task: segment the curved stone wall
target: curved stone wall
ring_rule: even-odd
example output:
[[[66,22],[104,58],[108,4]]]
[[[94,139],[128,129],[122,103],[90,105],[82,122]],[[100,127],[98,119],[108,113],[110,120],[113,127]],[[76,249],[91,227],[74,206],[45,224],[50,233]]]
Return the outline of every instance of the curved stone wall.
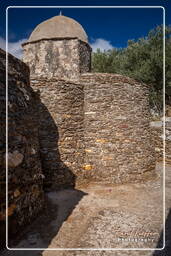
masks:
[[[84,158],[84,114],[83,110],[84,100],[83,84],[77,84],[64,80],[54,79],[46,80],[41,79],[32,81],[32,86],[39,96],[39,100],[37,104],[39,127],[39,134],[41,157],[43,171],[45,175],[45,186],[47,187],[52,185],[56,188],[62,186],[74,186],[76,181],[81,178],[81,173],[80,171],[83,164]]]
[[[71,81],[55,79],[47,80],[33,80],[32,83],[34,90],[39,91],[41,100],[43,104],[48,109],[49,117],[44,114],[38,114],[41,119],[40,126],[40,140],[42,156],[43,171],[46,176],[46,182],[59,184],[77,184],[96,181],[101,182],[117,183],[141,181],[150,177],[154,174],[155,160],[155,155],[150,124],[150,116],[148,100],[148,87],[124,76],[105,74],[92,74],[89,73],[81,75],[79,80],[71,82]],[[52,131],[55,126],[58,132]],[[53,147],[59,149],[53,151]],[[50,127],[51,121],[53,125]],[[52,143],[56,143],[56,146]]]
[[[140,181],[152,175],[155,165],[155,154],[151,136],[149,104],[148,101],[148,87],[135,81],[132,79],[119,75],[101,74],[83,74],[81,77],[81,82],[84,86],[84,125],[85,159],[85,169],[87,180],[116,183]]]

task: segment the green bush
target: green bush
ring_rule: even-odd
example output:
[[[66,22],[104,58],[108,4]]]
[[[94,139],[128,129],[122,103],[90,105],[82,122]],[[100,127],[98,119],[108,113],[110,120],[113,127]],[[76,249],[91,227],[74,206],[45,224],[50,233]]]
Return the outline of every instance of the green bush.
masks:
[[[162,108],[163,79],[163,42],[164,44],[163,35],[163,26],[159,26],[154,29],[148,33],[147,37],[141,38],[136,41],[132,40],[128,40],[128,47],[121,49],[114,48],[114,49],[102,52],[98,49],[92,56],[92,68],[94,72],[98,72],[117,73],[129,76],[139,81],[144,82],[150,85],[151,89],[150,102],[151,106],[160,111]],[[166,37],[165,38],[166,59],[165,63],[166,71],[165,77],[166,85],[166,102],[171,104],[171,39],[171,26],[167,26],[165,32]]]

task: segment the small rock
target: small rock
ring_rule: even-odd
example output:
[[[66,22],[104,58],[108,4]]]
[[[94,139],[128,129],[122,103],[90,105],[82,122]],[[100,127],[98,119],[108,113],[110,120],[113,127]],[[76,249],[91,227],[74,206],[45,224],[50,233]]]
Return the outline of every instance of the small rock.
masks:
[[[171,141],[171,135],[167,137],[167,140]]]
[[[19,190],[17,188],[14,192],[14,197],[17,197],[21,194]]]
[[[159,127],[162,127],[163,125],[162,121],[152,121],[154,122],[150,122],[150,126],[153,127],[157,127],[155,128]]]
[[[12,153],[10,151],[8,154],[8,166],[11,167],[15,167],[22,163],[24,157],[21,153],[16,150]]]
[[[16,207],[16,205],[15,204],[11,204],[8,209],[8,216],[11,216],[13,213]]]
[[[155,150],[155,152],[160,152],[162,150],[160,148],[156,147]]]
[[[168,108],[167,111],[167,116],[170,117],[171,117],[171,108]]]
[[[33,148],[31,148],[31,153],[32,155],[36,154],[36,150]]]

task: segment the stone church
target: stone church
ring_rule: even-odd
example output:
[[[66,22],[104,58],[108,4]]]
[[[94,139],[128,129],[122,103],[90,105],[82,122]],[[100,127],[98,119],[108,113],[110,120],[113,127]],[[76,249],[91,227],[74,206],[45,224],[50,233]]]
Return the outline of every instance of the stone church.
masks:
[[[31,34],[27,42],[23,44],[24,55],[23,62],[9,54],[9,72],[8,76],[9,96],[9,147],[8,168],[9,196],[9,221],[14,230],[9,230],[11,234],[31,220],[43,206],[44,198],[44,191],[72,186],[77,186],[91,182],[101,182],[115,184],[142,181],[149,179],[154,175],[155,155],[149,122],[150,113],[148,100],[149,92],[148,86],[132,79],[118,74],[91,73],[91,48],[88,42],[88,37],[82,26],[76,21],[63,15],[59,15],[45,21],[38,25]],[[0,50],[0,61],[3,67],[0,71],[3,75],[5,71],[4,61],[5,53]],[[4,80],[0,82],[2,87],[6,84]],[[1,208],[1,217],[5,209]]]

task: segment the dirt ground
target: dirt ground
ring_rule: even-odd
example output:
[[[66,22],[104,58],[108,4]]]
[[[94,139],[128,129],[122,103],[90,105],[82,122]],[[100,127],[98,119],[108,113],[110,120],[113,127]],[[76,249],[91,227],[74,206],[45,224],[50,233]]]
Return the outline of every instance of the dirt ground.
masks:
[[[41,256],[84,256],[88,255],[103,256],[133,256],[169,256],[171,252],[171,215],[170,211],[171,203],[171,196],[170,192],[171,184],[171,165],[166,164],[166,245],[165,249],[161,251],[155,251],[151,248],[163,248],[163,182],[161,174],[162,167],[162,163],[158,163],[156,167],[157,176],[152,180],[145,183],[117,185],[93,183],[83,187],[79,187],[75,189],[67,189],[55,192],[50,192],[46,194],[46,206],[43,213],[25,230],[16,238],[15,242],[10,241],[10,247],[23,248],[22,250],[16,251],[6,251],[1,254],[4,256]],[[34,250],[34,248],[61,248],[60,250]],[[72,250],[64,251],[62,248],[79,248],[76,250]],[[24,248],[32,248],[33,250],[24,252]],[[128,248],[144,249],[140,251],[136,250],[128,250]],[[113,250],[109,250],[109,248],[117,249],[117,251]]]

